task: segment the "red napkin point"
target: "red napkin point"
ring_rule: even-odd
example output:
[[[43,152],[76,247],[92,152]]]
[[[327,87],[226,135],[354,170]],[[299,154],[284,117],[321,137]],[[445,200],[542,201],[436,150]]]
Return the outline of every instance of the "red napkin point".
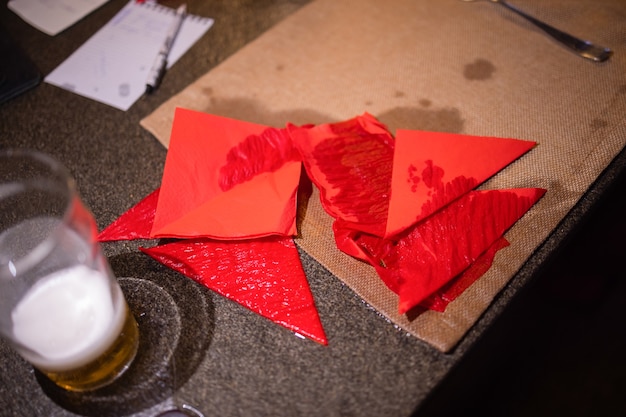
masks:
[[[291,238],[266,238],[252,240],[228,242],[205,239],[185,240],[141,250],[166,266],[204,285],[210,289],[275,322],[295,332],[324,345],[328,344],[296,247]]]
[[[159,196],[159,190],[158,188],[151,193],[123,214],[107,227],[98,235],[97,240],[101,242],[108,241],[142,239],[149,239]]]

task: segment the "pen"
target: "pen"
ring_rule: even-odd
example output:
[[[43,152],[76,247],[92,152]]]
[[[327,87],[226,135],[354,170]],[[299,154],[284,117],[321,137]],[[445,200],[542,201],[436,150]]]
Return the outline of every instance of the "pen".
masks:
[[[175,39],[179,31],[186,14],[186,5],[184,4],[177,9],[174,21],[170,27],[164,42],[160,49],[148,75],[146,83],[146,93],[150,94],[158,87],[164,75],[166,68],[168,56]]]

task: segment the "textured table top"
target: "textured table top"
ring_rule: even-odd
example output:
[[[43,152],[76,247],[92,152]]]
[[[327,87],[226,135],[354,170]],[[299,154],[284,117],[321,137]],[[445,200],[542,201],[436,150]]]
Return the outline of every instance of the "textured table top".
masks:
[[[135,368],[114,385],[89,395],[71,395],[54,389],[4,344],[0,342],[0,414],[10,416],[38,415],[151,416],[175,406],[190,405],[208,416],[346,415],[363,416],[410,416],[489,328],[520,289],[528,285],[542,265],[577,226],[626,165],[623,149],[512,279],[477,322],[450,352],[444,353],[389,323],[303,250],[301,256],[329,341],[329,347],[295,337],[292,333],[152,261],[137,250],[141,242],[106,243],[103,248],[144,331],[140,355]],[[216,19],[214,27],[168,72],[160,89],[123,112],[44,83],[30,91],[0,106],[0,148],[18,147],[39,149],[62,161],[76,179],[81,195],[102,229],[132,205],[159,186],[167,149],[138,123],[171,97],[308,3],[304,1],[188,1],[189,12]],[[54,38],[35,30],[3,6],[0,12],[0,22],[44,74],[48,74],[116,13],[126,1],[113,0]]]

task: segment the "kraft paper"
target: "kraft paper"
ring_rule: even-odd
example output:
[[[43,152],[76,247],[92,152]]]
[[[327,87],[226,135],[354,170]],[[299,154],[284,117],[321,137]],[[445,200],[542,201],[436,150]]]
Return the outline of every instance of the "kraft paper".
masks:
[[[511,244],[497,254],[492,268],[441,313],[429,310],[413,318],[397,314],[397,297],[386,288],[371,267],[338,251],[332,238],[331,219],[322,209],[316,194],[309,200],[297,244],[397,326],[445,352],[453,348],[489,306],[491,302],[553,230],[626,143],[626,25],[626,4],[621,0],[584,0],[566,3],[554,0],[518,0],[515,5],[563,30],[612,48],[615,53],[609,61],[599,64],[581,59],[522,19],[491,2],[466,3],[455,0],[434,1],[426,0],[316,0],[290,16],[178,93],[140,123],[167,147],[176,106],[275,127],[297,124],[334,122],[368,112],[392,129],[413,129],[523,139],[537,142],[538,146],[482,185],[482,189],[538,187],[547,189],[546,195],[504,236]]]

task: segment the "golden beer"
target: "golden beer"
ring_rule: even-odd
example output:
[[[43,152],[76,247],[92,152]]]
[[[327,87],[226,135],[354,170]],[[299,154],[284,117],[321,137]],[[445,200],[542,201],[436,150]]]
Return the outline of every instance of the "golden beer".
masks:
[[[111,346],[97,358],[90,362],[77,368],[63,371],[47,371],[40,369],[45,375],[58,385],[68,390],[75,391],[83,391],[95,389],[111,383],[129,367],[135,356],[137,351],[139,339],[138,327],[132,314],[127,307],[122,331]]]

